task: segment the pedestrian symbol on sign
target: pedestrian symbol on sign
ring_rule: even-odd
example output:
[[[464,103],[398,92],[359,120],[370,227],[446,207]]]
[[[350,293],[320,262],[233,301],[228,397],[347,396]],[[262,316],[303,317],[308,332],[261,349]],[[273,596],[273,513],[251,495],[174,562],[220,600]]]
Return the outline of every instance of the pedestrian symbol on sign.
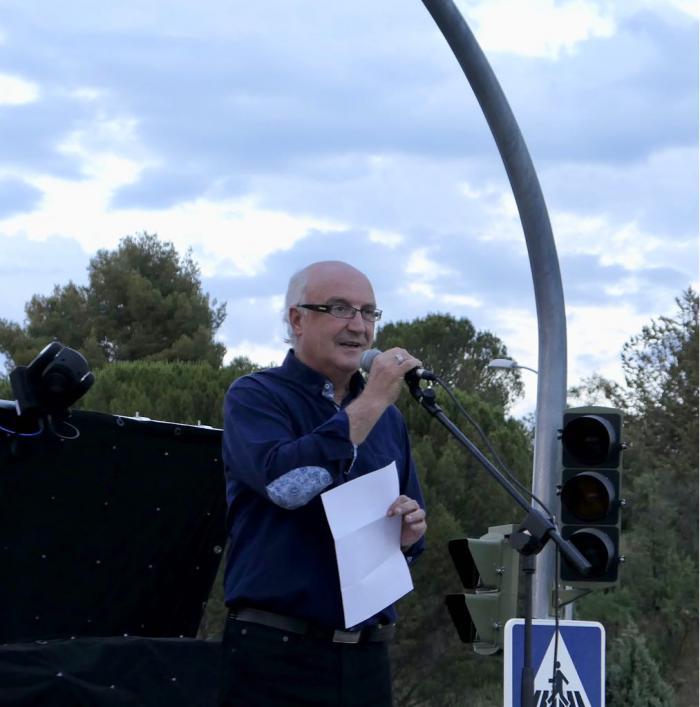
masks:
[[[557,652],[557,661],[554,660],[556,638],[553,636],[535,677],[535,707],[591,707],[591,703],[587,696],[575,666],[567,649],[566,644],[559,633]]]
[[[555,661],[555,668],[554,677],[548,681],[552,684],[552,691],[549,697],[549,704],[554,705],[556,701],[562,701],[563,689],[563,682],[569,682],[560,669],[561,665],[559,661]],[[566,699],[567,704],[563,707],[571,707]]]
[[[562,620],[534,619],[532,624],[531,665],[534,672],[533,697],[531,703],[536,707],[605,707],[605,630],[599,622]],[[511,619],[506,624],[504,638],[504,707],[521,707],[521,690],[525,658],[524,619]]]

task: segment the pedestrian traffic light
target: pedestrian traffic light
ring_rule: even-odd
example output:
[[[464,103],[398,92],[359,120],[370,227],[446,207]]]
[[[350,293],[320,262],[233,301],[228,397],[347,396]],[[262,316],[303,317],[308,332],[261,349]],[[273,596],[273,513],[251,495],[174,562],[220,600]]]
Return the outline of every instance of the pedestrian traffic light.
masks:
[[[597,589],[617,585],[619,564],[622,560],[620,553],[622,452],[622,413],[617,409],[594,406],[568,409],[564,415],[561,433],[562,471],[559,489],[561,505],[561,535],[578,549],[590,563],[593,569],[585,577],[562,557],[560,576],[562,584],[577,588]]]
[[[517,616],[519,565],[519,555],[508,542],[509,536],[518,528],[514,524],[489,527],[487,534],[477,539],[465,538],[453,540],[448,543],[448,548],[466,593],[447,595],[445,602],[460,639],[466,643],[471,643],[475,652],[485,655],[497,653],[503,646],[505,624],[509,619]]]

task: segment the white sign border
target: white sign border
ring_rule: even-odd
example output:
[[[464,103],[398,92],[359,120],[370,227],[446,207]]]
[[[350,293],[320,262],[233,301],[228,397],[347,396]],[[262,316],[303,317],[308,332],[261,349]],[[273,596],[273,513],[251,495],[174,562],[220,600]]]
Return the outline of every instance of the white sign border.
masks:
[[[526,624],[524,618],[512,618],[507,621],[504,633],[504,653],[503,664],[504,668],[503,691],[503,707],[515,707],[511,698],[513,690],[513,681],[514,673],[512,648],[513,644],[513,626]],[[605,707],[605,672],[606,650],[606,636],[605,627],[599,622],[560,619],[557,623],[556,619],[533,619],[532,624],[554,627],[558,623],[559,627],[573,627],[577,626],[601,629],[601,686],[600,703],[601,707]]]

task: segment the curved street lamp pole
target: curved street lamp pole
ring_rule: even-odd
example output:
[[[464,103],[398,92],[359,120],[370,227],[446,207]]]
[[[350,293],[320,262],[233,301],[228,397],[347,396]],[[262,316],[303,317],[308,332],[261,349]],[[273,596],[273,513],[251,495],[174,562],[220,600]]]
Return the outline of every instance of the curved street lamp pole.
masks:
[[[491,67],[464,19],[452,0],[422,0],[447,41],[471,86],[484,114],[502,158],[516,202],[527,245],[534,288],[538,327],[538,379],[532,490],[534,494],[552,509],[556,508],[557,435],[566,401],[566,325],[562,282],[554,240],[546,206],[534,167],[521,133],[508,103]],[[554,547],[550,543],[537,557],[533,588],[533,617],[542,618],[549,616],[550,592],[555,578]]]

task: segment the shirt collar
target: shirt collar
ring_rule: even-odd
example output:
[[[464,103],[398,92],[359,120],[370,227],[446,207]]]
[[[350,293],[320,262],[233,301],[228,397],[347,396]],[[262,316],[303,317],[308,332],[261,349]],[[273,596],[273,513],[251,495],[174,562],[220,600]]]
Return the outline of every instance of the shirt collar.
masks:
[[[290,348],[282,364],[282,369],[297,381],[308,387],[316,393],[323,395],[324,393],[333,392],[333,384],[324,376],[300,361],[296,356],[293,349]],[[353,399],[358,396],[364,387],[364,379],[361,373],[357,370],[350,379],[349,390],[349,398]],[[325,387],[327,383],[331,387]]]

